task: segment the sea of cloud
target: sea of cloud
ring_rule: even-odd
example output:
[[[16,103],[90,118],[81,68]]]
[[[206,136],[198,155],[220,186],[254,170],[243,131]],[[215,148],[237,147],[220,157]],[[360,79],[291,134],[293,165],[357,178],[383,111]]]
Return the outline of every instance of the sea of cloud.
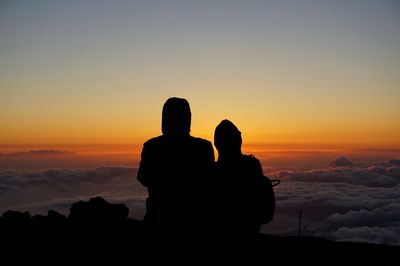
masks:
[[[137,168],[115,167],[102,167],[91,169],[53,169],[35,172],[7,171],[0,172],[0,213],[10,209],[25,211],[29,211],[33,214],[46,214],[49,209],[54,209],[68,216],[70,204],[79,200],[87,200],[92,197],[97,196],[102,196],[107,200],[114,203],[125,203],[130,209],[130,216],[139,219],[143,217],[145,202],[147,195],[146,189],[137,182],[136,178]]]
[[[299,212],[302,211],[302,230],[303,234],[318,236],[339,240],[362,241],[400,245],[400,160],[391,160],[387,162],[363,164],[353,164],[346,166],[336,166],[334,163],[329,167],[308,171],[280,171],[271,175],[275,178],[279,178],[283,181],[275,190],[277,207],[276,218],[271,225],[264,226],[264,230],[268,232],[278,231],[282,234],[298,234],[298,228]],[[289,217],[293,218],[289,224],[284,222]]]
[[[280,171],[273,173],[270,177],[279,179],[283,182],[275,188],[276,200],[276,212],[273,222],[263,227],[263,232],[284,235],[292,235],[298,233],[299,212],[302,211],[302,220],[301,233],[305,235],[318,236],[343,241],[363,241],[396,245],[400,245],[400,160],[392,160],[378,163],[356,164],[351,163],[345,166],[332,164],[328,167],[306,171]],[[54,209],[68,216],[71,203],[99,195],[111,202],[126,204],[130,209],[130,217],[141,219],[145,211],[146,189],[136,181],[137,168],[117,167],[101,167],[90,169],[54,169],[34,172],[18,171],[6,171],[0,172],[0,213],[10,209],[25,211],[29,211],[33,214],[44,214],[50,209]]]

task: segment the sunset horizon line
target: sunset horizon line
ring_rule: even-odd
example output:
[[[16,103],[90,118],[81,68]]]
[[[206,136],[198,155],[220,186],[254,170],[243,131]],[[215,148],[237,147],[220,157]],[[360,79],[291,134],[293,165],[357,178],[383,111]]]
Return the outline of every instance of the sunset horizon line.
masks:
[[[325,142],[244,142],[243,145],[244,150],[253,149],[256,151],[268,151],[272,152],[277,151],[350,151],[375,152],[400,152],[400,144],[388,145],[390,144],[377,144],[338,142],[339,143]],[[52,149],[60,151],[69,151],[76,152],[93,149],[105,152],[108,150],[120,152],[122,150],[136,152],[141,149],[144,142],[138,142],[134,143],[60,143],[56,144],[34,143],[0,144],[0,152],[9,152],[28,151]]]

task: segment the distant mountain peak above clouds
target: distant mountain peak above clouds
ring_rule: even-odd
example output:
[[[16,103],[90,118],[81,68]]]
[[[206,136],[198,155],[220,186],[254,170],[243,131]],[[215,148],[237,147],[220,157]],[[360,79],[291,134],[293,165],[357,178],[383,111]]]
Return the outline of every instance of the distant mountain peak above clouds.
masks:
[[[328,167],[340,167],[353,166],[357,165],[355,163],[351,162],[348,158],[344,156],[340,156],[332,161],[328,164]]]

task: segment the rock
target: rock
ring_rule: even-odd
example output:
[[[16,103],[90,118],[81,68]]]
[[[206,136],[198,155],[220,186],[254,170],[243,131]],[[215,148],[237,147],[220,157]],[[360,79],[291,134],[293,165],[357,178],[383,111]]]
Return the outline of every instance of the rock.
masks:
[[[94,197],[96,198],[91,198],[88,202],[82,201],[73,204],[70,209],[70,214],[68,218],[73,222],[86,223],[95,223],[99,224],[106,223],[118,223],[122,222],[126,220],[129,213],[129,208],[122,204],[111,204],[106,201],[101,197]]]
[[[29,224],[30,222],[31,216],[29,212],[23,212],[17,211],[9,210],[4,213],[3,214],[1,221],[2,224],[18,225],[22,225]]]

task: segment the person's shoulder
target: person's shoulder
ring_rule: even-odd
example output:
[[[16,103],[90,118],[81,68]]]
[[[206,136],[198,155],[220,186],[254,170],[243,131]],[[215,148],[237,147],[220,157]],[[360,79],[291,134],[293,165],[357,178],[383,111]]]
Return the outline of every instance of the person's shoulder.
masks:
[[[247,163],[252,164],[260,165],[261,164],[259,160],[252,154],[247,155],[243,154],[245,155],[242,155],[242,160]]]
[[[259,161],[258,160],[253,154],[243,154],[242,157],[244,160],[255,161],[255,160]]]
[[[160,144],[160,143],[164,142],[164,136],[162,135],[155,137],[148,140],[143,144],[145,148],[146,147],[149,147]]]
[[[242,155],[242,168],[243,166],[245,170],[246,169],[252,172],[254,175],[261,176],[263,175],[263,172],[261,163],[254,155],[250,154],[251,155]]]
[[[212,145],[211,142],[205,139],[200,138],[191,136],[190,138],[192,142],[197,144],[200,145],[206,146],[210,146]]]

